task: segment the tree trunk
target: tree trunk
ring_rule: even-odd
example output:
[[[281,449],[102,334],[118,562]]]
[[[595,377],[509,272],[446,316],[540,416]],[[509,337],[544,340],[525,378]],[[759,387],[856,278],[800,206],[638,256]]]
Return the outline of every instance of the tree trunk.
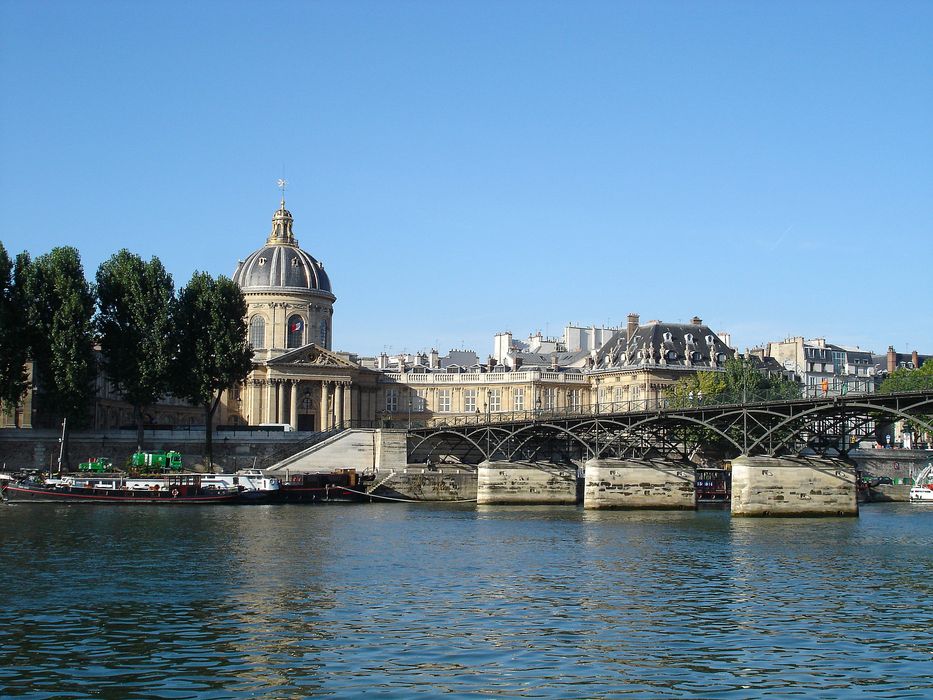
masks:
[[[204,404],[205,412],[205,453],[206,467],[209,474],[213,471],[212,438],[212,427],[213,411],[210,403]]]
[[[142,405],[133,405],[133,413],[137,431],[137,452],[143,452],[144,432],[142,413]]]
[[[212,440],[213,424],[213,417],[219,404],[222,392],[218,392],[211,402],[205,404],[205,424],[206,438],[205,442],[206,452],[206,457],[209,471],[213,470]]]

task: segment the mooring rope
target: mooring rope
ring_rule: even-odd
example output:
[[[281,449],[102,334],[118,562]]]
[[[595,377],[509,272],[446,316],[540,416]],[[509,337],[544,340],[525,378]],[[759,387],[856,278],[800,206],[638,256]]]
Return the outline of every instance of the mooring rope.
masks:
[[[344,486],[333,486],[330,488],[338,489],[373,498],[398,502],[413,503],[475,503],[478,499],[433,500],[429,501],[425,500],[405,499],[378,495],[371,493],[358,491]]]

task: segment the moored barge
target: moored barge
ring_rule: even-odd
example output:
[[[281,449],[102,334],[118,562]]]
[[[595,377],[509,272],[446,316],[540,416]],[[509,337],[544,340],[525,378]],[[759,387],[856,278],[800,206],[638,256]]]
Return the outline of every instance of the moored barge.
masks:
[[[200,474],[178,474],[137,478],[111,474],[107,475],[83,476],[71,475],[50,479],[43,483],[31,480],[10,482],[3,488],[3,497],[10,503],[50,503],[151,504],[179,505],[184,504],[232,504],[242,502],[240,489],[204,483]]]

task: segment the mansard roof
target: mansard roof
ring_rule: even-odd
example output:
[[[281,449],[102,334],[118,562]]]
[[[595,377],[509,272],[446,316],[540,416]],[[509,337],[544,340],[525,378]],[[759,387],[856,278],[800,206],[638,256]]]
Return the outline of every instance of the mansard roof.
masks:
[[[597,369],[630,368],[648,365],[663,367],[710,369],[721,368],[723,360],[734,357],[735,351],[727,346],[708,326],[701,324],[680,324],[657,322],[652,322],[637,327],[630,340],[626,330],[618,330],[598,352],[596,365]]]

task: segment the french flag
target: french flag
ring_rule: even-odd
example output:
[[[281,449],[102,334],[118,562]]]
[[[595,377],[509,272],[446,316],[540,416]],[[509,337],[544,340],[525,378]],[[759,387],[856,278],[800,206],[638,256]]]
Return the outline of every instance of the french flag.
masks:
[[[300,319],[290,324],[289,328],[290,332],[295,333],[301,331],[303,327],[303,323]]]

